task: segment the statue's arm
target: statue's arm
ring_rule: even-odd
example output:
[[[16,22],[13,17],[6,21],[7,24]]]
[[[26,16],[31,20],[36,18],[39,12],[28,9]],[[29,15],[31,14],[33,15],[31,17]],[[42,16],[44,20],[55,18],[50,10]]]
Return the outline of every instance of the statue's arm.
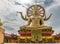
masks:
[[[27,26],[31,24],[31,20],[32,19],[28,18],[28,22]]]
[[[51,13],[50,15],[47,19],[45,16],[44,20],[46,21],[49,20],[52,15]]]
[[[26,21],[28,20],[25,15],[25,19],[24,16],[23,17],[22,12],[17,12],[20,13],[22,19]]]

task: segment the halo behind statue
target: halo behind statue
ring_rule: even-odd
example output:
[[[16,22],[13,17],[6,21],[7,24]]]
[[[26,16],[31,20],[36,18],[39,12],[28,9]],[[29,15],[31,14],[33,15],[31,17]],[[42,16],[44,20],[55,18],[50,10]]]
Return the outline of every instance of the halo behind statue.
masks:
[[[34,10],[35,11],[39,13],[37,14],[43,17],[45,16],[45,10],[42,6],[38,5],[34,5],[30,6],[27,10],[27,15],[28,17],[33,15]]]

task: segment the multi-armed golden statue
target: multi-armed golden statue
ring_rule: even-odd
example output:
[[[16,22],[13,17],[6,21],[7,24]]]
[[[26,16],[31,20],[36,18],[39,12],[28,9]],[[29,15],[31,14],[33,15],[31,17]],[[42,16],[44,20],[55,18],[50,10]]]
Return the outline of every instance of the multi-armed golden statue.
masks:
[[[27,25],[25,26],[39,26],[39,27],[43,25],[44,27],[44,21],[46,21],[50,18],[52,14],[47,18],[46,17],[44,8],[39,5],[34,5],[30,7],[27,9],[27,14],[24,19],[24,15],[23,17],[22,12],[18,12],[20,13],[23,20],[28,21]],[[32,23],[32,24],[31,25],[31,23]]]
[[[51,29],[51,27],[50,26],[46,26],[44,25],[44,21],[45,21],[49,20],[52,14],[47,18],[46,19],[45,10],[42,6],[36,4],[32,6],[27,9],[27,13],[25,17],[22,15],[22,12],[18,12],[21,14],[21,18],[26,21],[27,21],[27,25],[21,26],[20,29],[24,29],[24,28],[28,30],[31,30],[32,36],[31,34],[32,38],[32,39],[30,40],[35,41],[37,38],[39,42],[40,41],[42,40],[42,36],[41,31],[43,29]]]

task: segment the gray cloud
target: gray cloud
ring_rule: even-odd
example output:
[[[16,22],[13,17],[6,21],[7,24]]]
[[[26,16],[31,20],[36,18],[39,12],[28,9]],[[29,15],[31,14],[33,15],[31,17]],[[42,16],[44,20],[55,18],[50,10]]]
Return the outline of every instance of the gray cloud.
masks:
[[[45,0],[44,5],[45,7],[50,6],[53,2],[54,4],[54,0]]]

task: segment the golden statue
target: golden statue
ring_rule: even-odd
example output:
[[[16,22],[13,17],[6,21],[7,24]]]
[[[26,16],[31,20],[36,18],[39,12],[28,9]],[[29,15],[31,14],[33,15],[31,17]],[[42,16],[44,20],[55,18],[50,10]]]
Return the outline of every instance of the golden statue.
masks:
[[[23,17],[22,12],[18,12],[21,14],[21,18],[26,21],[27,21],[27,25],[24,26],[40,26],[39,27],[43,25],[44,27],[44,21],[46,21],[50,19],[51,15],[47,18],[46,19],[45,11],[43,7],[39,5],[34,5],[30,7],[27,9],[27,14],[24,19],[24,15]],[[31,24],[32,22],[32,25]]]
[[[44,25],[44,21],[45,21],[49,20],[52,14],[47,18],[46,19],[45,10],[42,6],[36,4],[32,6],[31,6],[28,8],[26,13],[27,13],[24,18],[23,14],[22,16],[22,12],[18,12],[21,14],[21,18],[26,21],[27,21],[27,25],[21,26],[20,29],[26,29],[31,30],[32,36],[31,34],[32,38],[32,39],[30,40],[35,41],[37,38],[39,42],[40,41],[42,40],[42,33],[41,35],[42,30],[40,29],[51,29],[51,27],[50,26],[46,26]]]

